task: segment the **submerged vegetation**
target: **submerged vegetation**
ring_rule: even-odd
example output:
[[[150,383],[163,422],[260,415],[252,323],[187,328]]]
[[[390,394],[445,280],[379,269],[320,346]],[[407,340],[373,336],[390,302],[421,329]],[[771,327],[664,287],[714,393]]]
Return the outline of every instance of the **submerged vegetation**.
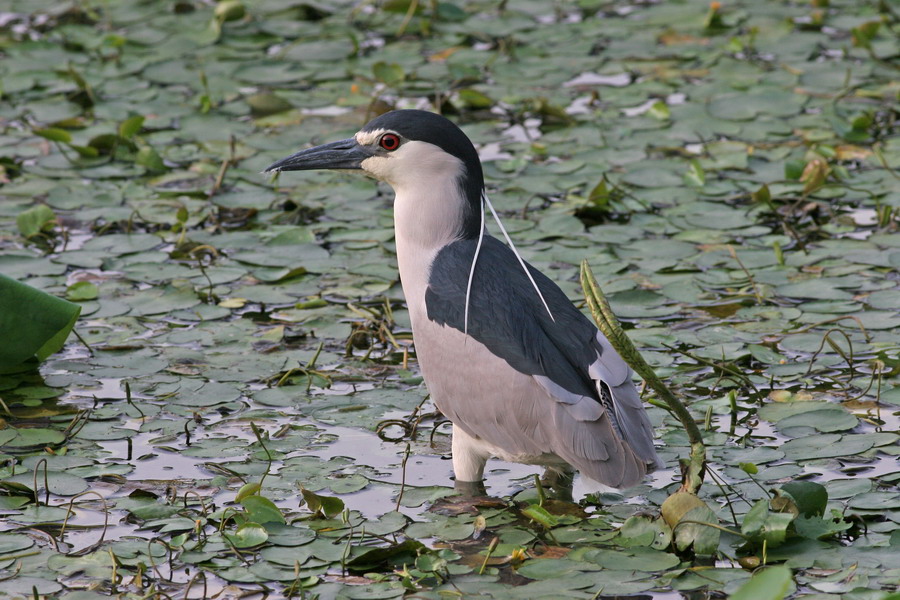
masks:
[[[0,274],[80,305],[75,338],[35,369],[0,376],[0,595],[25,598],[196,598],[264,595],[303,598],[558,598],[649,597],[883,600],[900,585],[900,418],[900,170],[897,6],[887,1],[738,2],[348,1],[165,2],[9,0],[0,16]],[[629,491],[588,494],[578,505],[549,498],[528,467],[491,463],[488,500],[472,505],[451,496],[448,425],[425,397],[395,266],[389,189],[341,173],[299,173],[273,181],[259,172],[273,161],[310,143],[347,137],[375,113],[395,107],[431,108],[452,117],[480,147],[490,196],[523,254],[576,298],[582,297],[577,270],[584,258],[643,358],[687,405],[709,454],[705,482],[696,496],[682,490],[679,463],[697,446],[652,390],[645,391],[667,468]],[[15,339],[2,339],[3,356],[23,354]],[[8,316],[22,307],[4,294],[0,308]]]

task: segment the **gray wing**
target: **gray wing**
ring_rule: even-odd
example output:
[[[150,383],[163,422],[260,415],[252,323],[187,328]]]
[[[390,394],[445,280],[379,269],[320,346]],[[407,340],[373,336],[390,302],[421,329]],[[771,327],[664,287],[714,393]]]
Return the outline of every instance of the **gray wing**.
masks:
[[[578,421],[595,421],[607,412],[618,435],[644,462],[658,464],[650,424],[637,391],[631,380],[631,370],[596,327],[575,307],[558,286],[532,266],[528,267],[552,313],[551,318],[512,251],[495,238],[485,234],[474,274],[469,302],[468,334],[520,372],[531,376]],[[466,288],[477,240],[460,240],[442,248],[433,262],[425,298],[428,319],[464,332]]]

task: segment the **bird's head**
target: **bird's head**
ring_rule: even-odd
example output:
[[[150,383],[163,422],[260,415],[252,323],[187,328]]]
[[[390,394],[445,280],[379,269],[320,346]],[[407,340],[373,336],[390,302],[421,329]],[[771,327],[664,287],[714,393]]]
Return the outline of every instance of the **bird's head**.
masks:
[[[441,186],[446,189],[454,186],[466,206],[464,212],[473,214],[479,211],[483,186],[483,174],[477,152],[468,137],[453,123],[440,115],[420,110],[396,110],[384,114],[372,120],[352,137],[302,150],[269,166],[265,172],[324,169],[360,170],[392,186],[398,196],[407,193],[420,195]]]

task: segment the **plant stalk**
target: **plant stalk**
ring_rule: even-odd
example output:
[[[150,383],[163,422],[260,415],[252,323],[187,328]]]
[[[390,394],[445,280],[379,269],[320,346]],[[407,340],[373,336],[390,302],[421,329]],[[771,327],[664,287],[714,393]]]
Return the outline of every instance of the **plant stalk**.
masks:
[[[690,413],[684,405],[659,378],[639,353],[625,333],[610,307],[586,260],[582,260],[580,272],[580,281],[589,309],[598,327],[629,366],[652,388],[659,398],[663,399],[671,412],[680,420],[688,436],[690,444],[690,452],[687,461],[682,461],[683,471],[682,489],[691,493],[696,494],[702,484],[706,466],[706,450],[700,430]]]

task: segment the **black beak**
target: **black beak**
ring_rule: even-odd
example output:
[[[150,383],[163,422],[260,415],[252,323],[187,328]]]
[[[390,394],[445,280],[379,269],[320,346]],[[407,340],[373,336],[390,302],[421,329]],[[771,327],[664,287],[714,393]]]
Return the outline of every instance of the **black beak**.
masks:
[[[361,169],[362,161],[374,155],[370,150],[358,144],[355,138],[341,140],[302,150],[267,167],[264,172],[325,169]]]

